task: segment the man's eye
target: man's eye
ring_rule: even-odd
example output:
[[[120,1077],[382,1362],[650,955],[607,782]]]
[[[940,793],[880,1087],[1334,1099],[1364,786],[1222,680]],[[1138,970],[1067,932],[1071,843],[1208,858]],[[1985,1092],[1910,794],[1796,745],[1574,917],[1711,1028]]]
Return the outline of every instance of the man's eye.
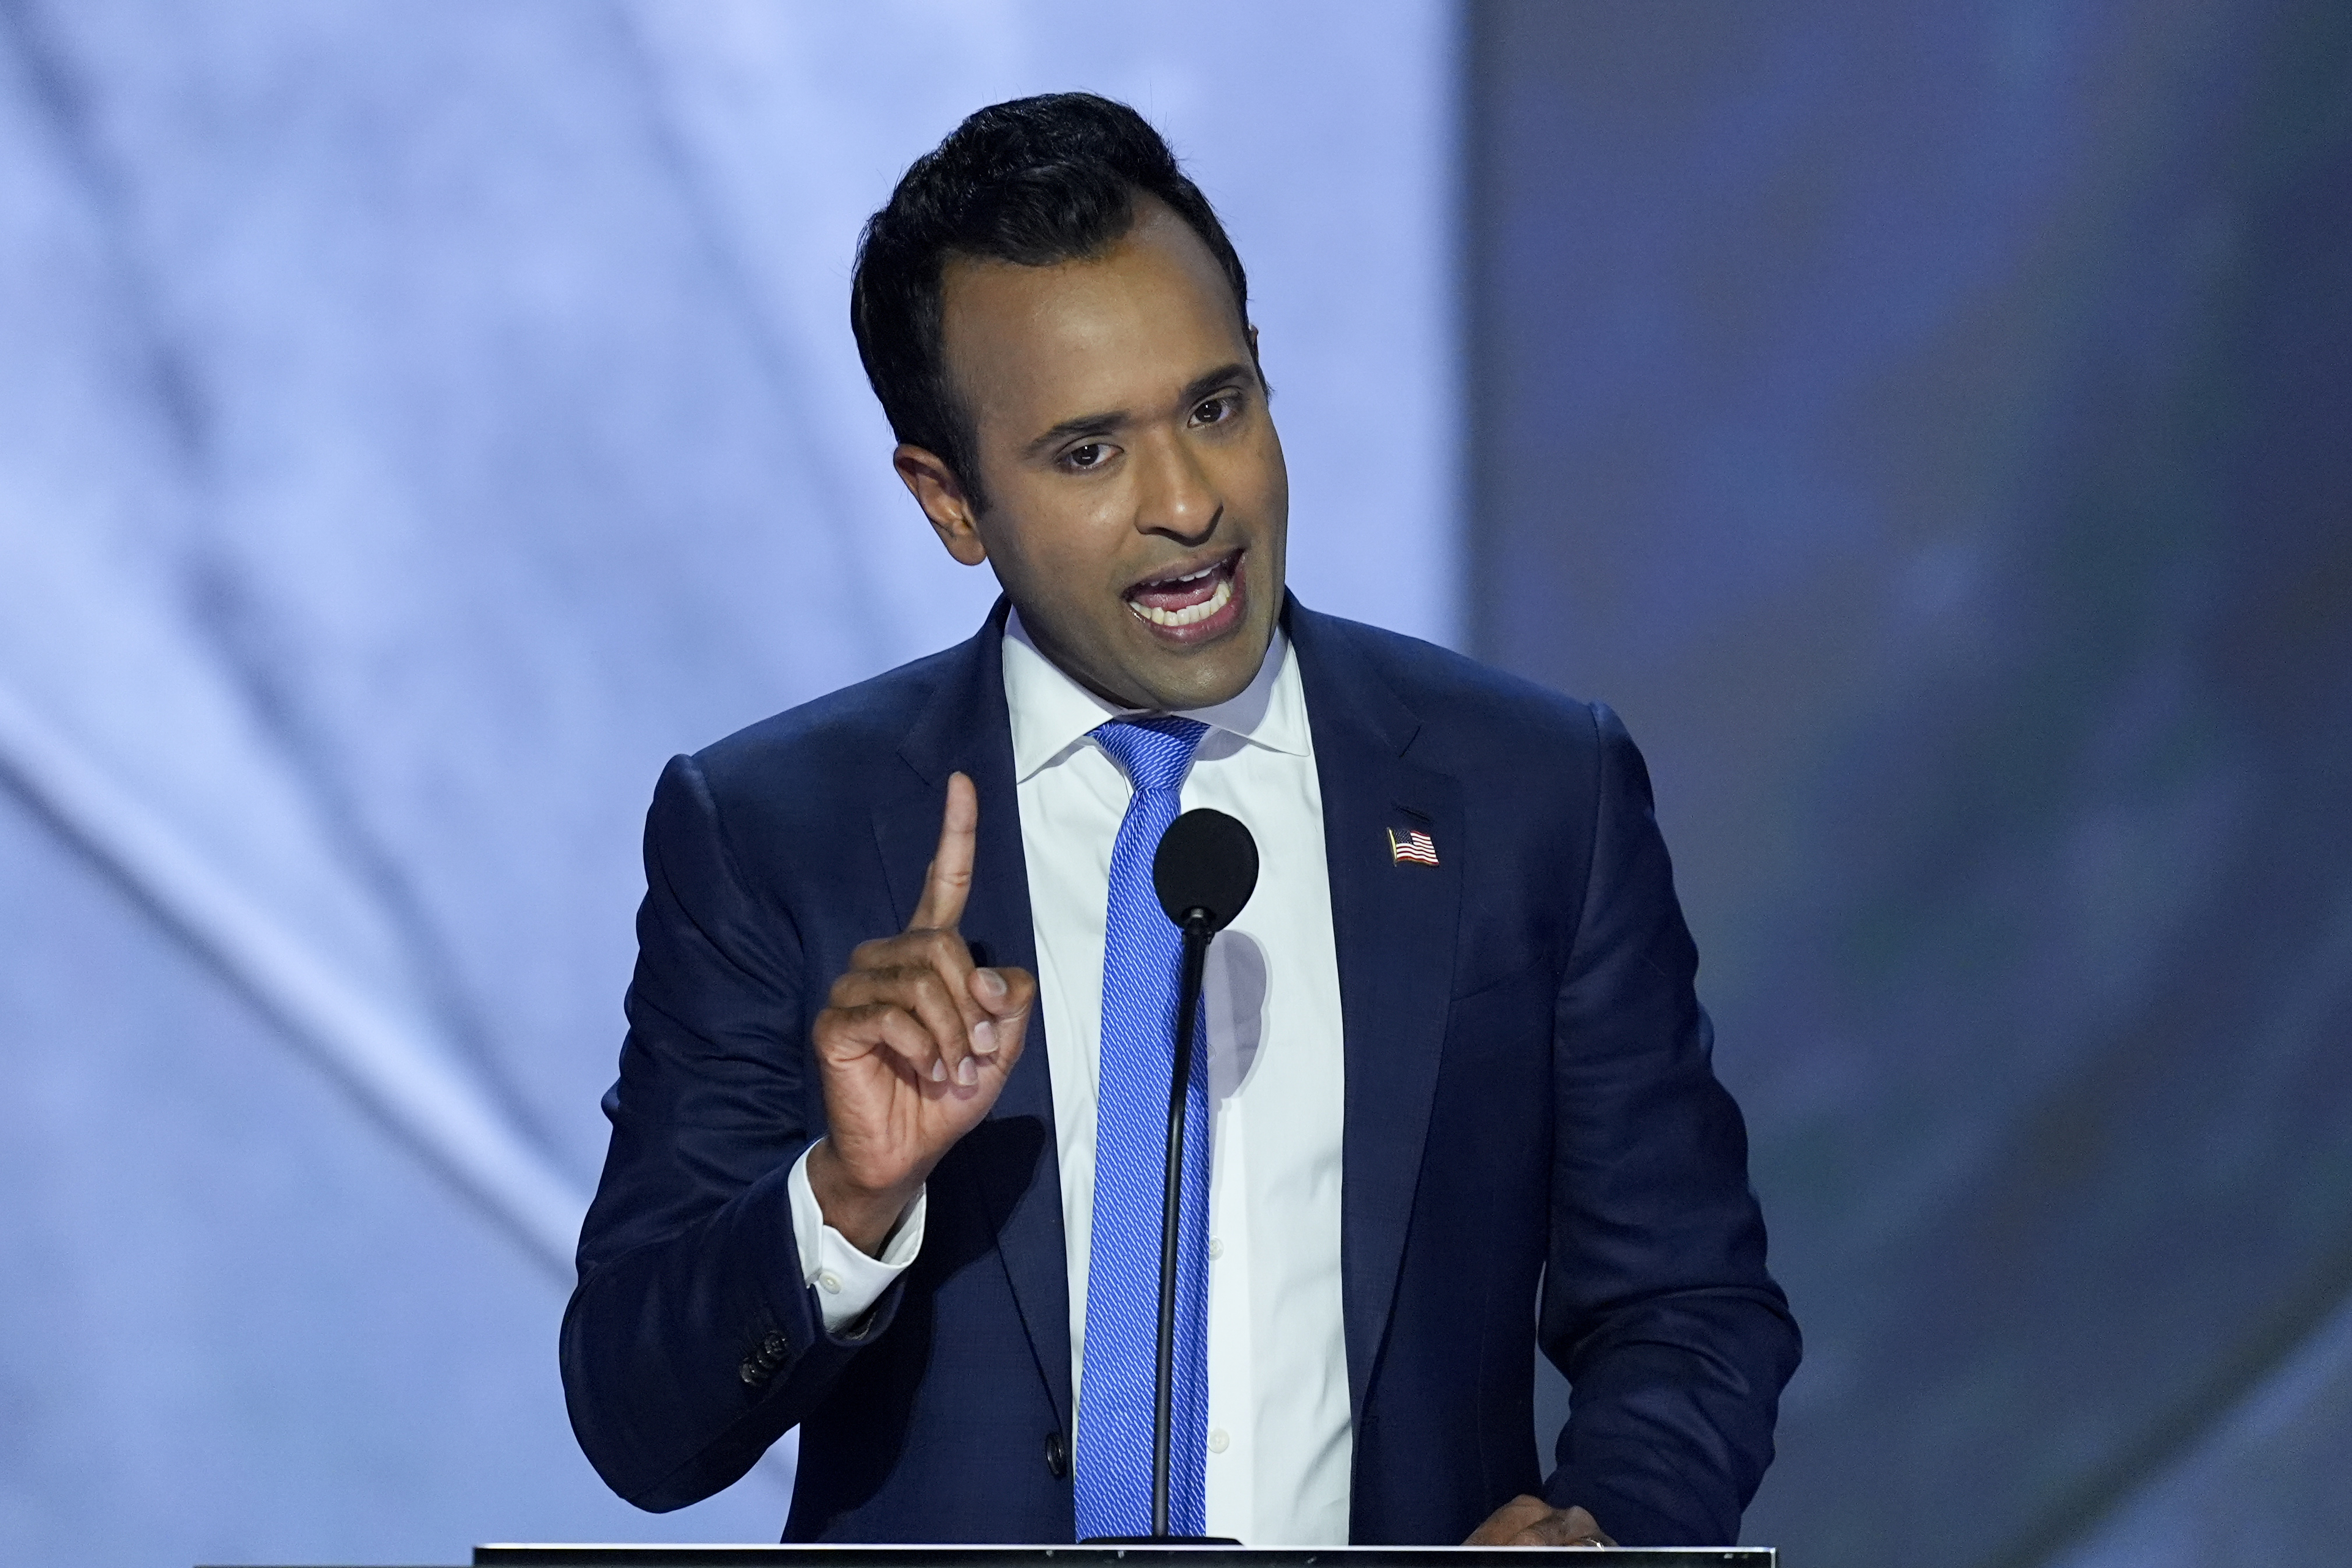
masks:
[[[1196,407],[1193,416],[1194,423],[1207,425],[1223,422],[1234,414],[1234,400],[1229,395],[1210,399]]]
[[[1064,455],[1064,463],[1075,469],[1084,470],[1098,467],[1107,460],[1109,449],[1106,443],[1089,442],[1071,449]]]

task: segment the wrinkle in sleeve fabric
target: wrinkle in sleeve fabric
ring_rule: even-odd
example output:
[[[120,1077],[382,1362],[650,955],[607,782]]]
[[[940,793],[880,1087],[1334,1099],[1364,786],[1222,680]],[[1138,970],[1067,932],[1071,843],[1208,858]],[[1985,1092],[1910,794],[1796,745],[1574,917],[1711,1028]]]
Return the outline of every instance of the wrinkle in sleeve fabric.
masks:
[[[663,772],[647,820],[645,851],[648,891],[638,916],[639,958],[628,995],[619,1079],[604,1101],[614,1130],[604,1170],[580,1238],[578,1283],[563,1321],[560,1357],[574,1434],[600,1476],[625,1500],[658,1512],[684,1506],[724,1489],[820,1402],[851,1358],[887,1330],[902,1288],[893,1284],[850,1335],[829,1332],[801,1262],[789,1186],[793,1164],[824,1130],[805,1033],[807,1012],[798,938],[789,911],[750,888],[730,850],[710,789],[693,759],[678,756]]]
[[[1540,1344],[1570,1380],[1572,1406],[1545,1495],[1555,1507],[1583,1505],[1623,1545],[1712,1545],[1736,1542],[1740,1517],[1770,1460],[1778,1396],[1799,1360],[1800,1342],[1783,1294],[1766,1270],[1764,1223],[1748,1181],[1747,1138],[1739,1110],[1711,1068],[1712,1028],[1696,996],[1696,952],[1679,909],[1644,763],[1616,714],[1596,704],[1597,755],[1589,878],[1556,1010],[1551,1233],[1539,1318]]]

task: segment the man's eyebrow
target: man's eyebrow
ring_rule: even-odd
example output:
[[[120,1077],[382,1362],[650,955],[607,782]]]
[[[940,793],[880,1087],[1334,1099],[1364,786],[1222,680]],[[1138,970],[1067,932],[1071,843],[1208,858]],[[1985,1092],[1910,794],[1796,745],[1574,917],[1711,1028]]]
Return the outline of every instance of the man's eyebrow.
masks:
[[[1084,435],[1106,435],[1113,433],[1132,421],[1132,416],[1124,410],[1085,415],[1059,422],[1029,442],[1023,449],[1024,458],[1033,458],[1073,437]]]
[[[1221,387],[1236,383],[1255,380],[1255,374],[1251,367],[1242,362],[1235,361],[1218,367],[1196,378],[1185,387],[1178,401],[1187,406],[1198,403]]]
[[[1033,458],[1077,436],[1111,435],[1133,421],[1133,415],[1122,409],[1084,415],[1059,422],[1027,443],[1023,451],[1024,458]],[[1178,404],[1188,406],[1200,401],[1221,387],[1254,378],[1254,373],[1248,364],[1236,360],[1196,377],[1179,394]]]

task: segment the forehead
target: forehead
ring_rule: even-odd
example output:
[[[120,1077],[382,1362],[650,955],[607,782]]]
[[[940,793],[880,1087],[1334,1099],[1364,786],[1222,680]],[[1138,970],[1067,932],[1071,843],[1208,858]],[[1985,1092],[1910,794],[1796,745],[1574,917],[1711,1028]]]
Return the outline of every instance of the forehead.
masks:
[[[1003,423],[1045,426],[1082,412],[1137,409],[1173,395],[1203,372],[1247,355],[1246,337],[1230,285],[1206,244],[1163,204],[1143,197],[1134,226],[1102,255],[1035,268],[995,259],[953,258],[942,276],[942,345],[947,369],[976,422],[984,428]]]

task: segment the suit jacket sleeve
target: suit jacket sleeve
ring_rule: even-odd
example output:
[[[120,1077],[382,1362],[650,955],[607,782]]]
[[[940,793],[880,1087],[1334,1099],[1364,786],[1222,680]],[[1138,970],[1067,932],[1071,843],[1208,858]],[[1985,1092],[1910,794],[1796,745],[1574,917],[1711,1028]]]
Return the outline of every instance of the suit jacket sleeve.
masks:
[[[1538,1328],[1542,1346],[1571,1381],[1571,1407],[1546,1496],[1557,1507],[1582,1504],[1623,1544],[1732,1544],[1743,1512],[1771,1458],[1778,1394],[1799,1360],[1799,1338],[1782,1294],[1766,1271],[1764,1226],[1747,1178],[1747,1141],[1739,1111],[1711,1069],[1711,1028],[1695,996],[1696,953],[1678,908],[1644,764],[1615,714],[1596,707],[1598,749],[1589,879],[1556,1011],[1553,1218]]]
[[[604,1102],[614,1130],[605,1168],[578,1247],[579,1279],[561,1331],[562,1369],[572,1426],[590,1461],[616,1493],[640,1507],[663,1511],[699,1500],[733,1482],[822,1399],[850,1358],[887,1328],[902,1288],[887,1290],[855,1336],[830,1334],[800,1266],[788,1183],[797,1156],[822,1132],[822,1100],[806,1043],[802,952],[792,912],[742,875],[706,779],[690,758],[677,757],[664,771],[645,836],[648,890],[638,918],[640,954],[630,993],[619,1079]]]

